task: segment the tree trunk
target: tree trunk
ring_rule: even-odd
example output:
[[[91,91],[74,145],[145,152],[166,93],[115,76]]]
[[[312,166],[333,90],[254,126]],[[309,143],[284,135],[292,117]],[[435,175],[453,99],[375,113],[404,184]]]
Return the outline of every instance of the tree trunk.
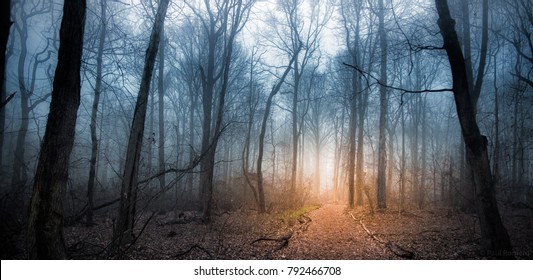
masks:
[[[25,159],[26,138],[28,131],[30,112],[40,103],[46,100],[47,95],[44,95],[41,99],[35,100],[30,107],[30,98],[34,92],[36,81],[36,75],[39,65],[50,59],[50,53],[48,50],[48,45],[41,51],[33,55],[33,64],[27,81],[26,73],[30,72],[26,65],[26,59],[28,52],[28,21],[33,17],[47,11],[42,9],[29,13],[24,10],[24,7],[20,7],[22,10],[21,20],[15,24],[15,28],[19,36],[20,46],[20,55],[18,61],[17,75],[21,101],[20,105],[21,113],[21,121],[19,130],[17,136],[14,159],[12,179],[11,184],[12,192],[15,196],[14,202],[21,208],[25,198],[21,195],[25,192],[27,177],[27,169]]]
[[[195,115],[194,111],[197,109],[198,97],[196,87],[192,86],[192,81],[189,85],[189,96],[191,103],[190,102],[191,107],[190,107],[188,123],[189,129],[189,148],[188,152],[189,158],[189,162],[193,162],[195,156],[195,152],[194,148],[195,144],[195,132],[194,123]],[[194,173],[190,172],[187,176],[187,196],[189,201],[193,201],[193,195]]]
[[[500,166],[499,168],[500,160],[500,131],[499,108],[499,101],[497,81],[497,70],[496,55],[495,53],[493,62],[494,68],[494,75],[493,79],[494,87],[494,127],[495,131],[494,140],[493,163],[493,175],[494,185],[498,185],[500,178]]]
[[[364,171],[363,169],[364,165],[364,122],[366,109],[367,97],[361,95],[365,95],[366,90],[359,93],[358,102],[359,108],[358,125],[357,145],[356,166],[356,176],[357,180],[356,187],[356,206],[363,206],[363,188],[365,184]]]
[[[215,33],[215,23],[213,19],[211,19],[207,37],[208,37],[207,71],[206,73],[202,67],[201,70],[203,95],[202,96],[203,119],[202,130],[202,146],[201,150],[204,155],[200,163],[200,168],[199,197],[201,202],[204,219],[208,220],[211,214],[212,182],[215,149],[213,149],[211,142],[212,113],[215,79],[215,53],[217,41],[217,36]]]
[[[290,206],[294,207],[296,203],[297,168],[298,164],[298,142],[299,137],[298,130],[298,102],[299,84],[301,75],[300,75],[298,62],[296,59],[294,69],[294,86],[292,104],[292,110],[291,114],[292,118],[292,159],[291,174],[291,178],[290,195],[289,193],[290,201]]]
[[[159,137],[158,146],[158,172],[163,173],[165,169],[165,144],[164,121],[164,97],[165,93],[164,86],[165,44],[164,26],[162,24],[161,29],[161,37],[159,50],[158,81],[157,80],[158,88],[158,133],[159,131],[158,139]],[[159,176],[160,190],[164,190],[166,185],[165,174],[161,174],[163,175]]]
[[[21,196],[26,179],[25,156],[25,144],[29,121],[29,96],[30,94],[25,84],[25,63],[27,52],[27,32],[26,19],[22,19],[22,26],[18,29],[20,37],[21,50],[18,62],[18,83],[20,94],[20,100],[21,120],[16,140],[13,166],[12,167],[12,176],[11,185],[12,191],[15,195],[15,200],[18,205],[22,199]]]
[[[10,19],[11,7],[11,0],[3,0],[1,8],[2,12],[0,25],[0,104],[4,104],[6,100],[5,78],[6,58],[6,52],[10,29],[12,23]],[[3,170],[2,171],[3,155],[4,131],[5,123],[5,106],[0,106],[0,176],[2,176]]]
[[[133,234],[136,197],[137,180],[140,155],[143,139],[148,97],[149,93],[151,80],[160,40],[160,36],[169,1],[169,0],[160,1],[153,28],[152,29],[149,44],[146,53],[144,66],[141,83],[135,109],[126,153],[126,157],[124,170],[121,187],[121,197],[119,211],[116,225],[113,234],[113,249],[115,253],[118,253],[121,246],[124,245]]]
[[[27,242],[28,258],[33,259],[63,259],[67,257],[62,231],[63,223],[63,190],[67,184],[70,153],[73,147],[77,112],[80,101],[80,74],[86,4],[86,0],[73,0],[64,2],[62,22],[60,32],[60,45],[58,53],[58,62],[55,73],[53,85],[52,98],[46,129],[42,144],[34,182],[28,227]]]
[[[495,194],[493,180],[491,173],[487,149],[487,138],[481,134],[476,120],[475,109],[472,103],[466,72],[465,61],[459,43],[455,29],[455,22],[451,17],[446,0],[435,0],[439,17],[438,24],[443,40],[443,46],[447,53],[452,73],[454,98],[458,115],[467,152],[467,158],[472,168],[475,186],[476,209],[480,224],[482,238],[481,243],[484,255],[498,258],[513,258],[512,248],[509,236],[503,224],[500,216]]]
[[[102,75],[103,50],[106,32],[106,5],[104,0],[100,0],[100,7],[101,11],[100,20],[100,32],[98,42],[96,69],[96,79],[94,93],[94,98],[92,107],[90,128],[92,145],[91,152],[89,176],[87,190],[88,210],[86,216],[86,226],[93,226],[93,198],[96,174],[97,172],[96,168],[98,151],[98,141],[97,137],[96,126],[99,102],[101,93]]]
[[[403,105],[400,109],[401,111],[401,123],[402,131],[401,150],[400,171],[400,175],[399,198],[399,212],[401,213],[403,210],[403,205],[405,200],[406,170],[406,157],[405,136],[406,132],[405,125],[405,109]]]
[[[219,139],[222,132],[222,124],[225,107],[225,100],[229,84],[229,73],[232,60],[234,43],[236,35],[241,29],[241,24],[250,6],[243,4],[241,0],[233,2],[231,9],[219,10],[221,17],[222,25],[219,25],[214,17],[210,16],[210,23],[208,26],[209,50],[208,55],[208,66],[207,77],[201,68],[204,91],[203,101],[204,109],[204,123],[203,125],[204,133],[202,141],[202,150],[205,154],[201,164],[202,174],[200,180],[203,220],[207,222],[211,219],[213,192],[214,187],[213,182],[215,158],[216,151]],[[223,34],[229,36],[220,41],[224,42],[222,60],[221,72],[215,77],[215,53],[219,37]],[[214,121],[214,129],[211,136],[211,112],[216,79],[222,77],[221,85],[218,94],[217,112]],[[208,11],[212,15],[213,11]]]
[[[299,53],[299,49],[296,51],[284,72],[281,78],[278,82],[272,89],[268,97],[262,122],[259,138],[259,144],[257,166],[257,172],[259,206],[261,214],[266,212],[265,204],[265,200],[263,182],[263,175],[262,168],[264,148],[264,140],[266,131],[267,121],[269,117],[273,97],[278,93],[287,76],[291,69],[291,66],[295,61]]]
[[[477,70],[477,76],[474,78],[474,68],[472,60],[472,54],[469,9],[469,4],[467,0],[462,0],[463,24],[463,33],[464,55],[467,79],[473,107],[476,114],[477,110],[477,106],[479,98],[481,94],[481,88],[484,76],[488,45],[488,0],[483,0],[482,5],[482,32],[480,53],[479,60],[479,66]],[[471,185],[474,185],[472,175],[472,168],[467,161],[466,170],[462,173],[463,175],[462,180],[465,187],[462,188],[461,205],[464,210],[473,210],[474,205],[471,203],[476,200],[474,199],[475,191]]]
[[[426,141],[427,135],[427,100],[426,96],[424,96],[422,101],[421,108],[421,143],[422,147],[421,148],[421,165],[419,170],[420,172],[420,179],[419,194],[418,205],[419,209],[422,209],[425,203],[426,191],[426,165],[427,161],[426,157],[427,149],[427,145]]]
[[[246,134],[245,142],[242,153],[243,162],[242,163],[242,168],[243,174],[245,178],[247,186],[251,189],[256,203],[261,213],[265,212],[264,211],[264,202],[262,208],[258,196],[256,188],[254,187],[248,174],[250,166],[249,164],[250,154],[250,148],[251,136],[252,128],[254,120],[254,115],[257,108],[257,101],[254,102],[254,86],[253,71],[254,61],[253,52],[250,67],[249,94],[247,102],[249,107],[248,114],[248,118]],[[246,200],[246,195],[243,195],[244,203]],[[246,194],[246,187],[243,193]],[[259,188],[259,181],[258,183],[258,190]]]
[[[387,85],[387,42],[386,33],[384,25],[384,19],[385,9],[383,4],[383,0],[379,0],[379,31],[381,55],[380,62],[380,105],[379,128],[378,164],[377,187],[377,207],[380,209],[386,209],[386,168],[387,164],[386,145],[386,137],[387,115],[388,106],[387,89],[384,85]]]
[[[357,101],[356,97],[359,90],[357,86],[356,81],[358,73],[354,72],[352,74],[352,90],[350,95],[348,98],[349,102],[350,114],[348,136],[349,141],[348,162],[348,168],[347,172],[348,180],[348,201],[349,207],[353,209],[355,204],[354,202],[355,188],[354,184],[356,148],[356,143],[355,139],[356,135],[357,117]]]

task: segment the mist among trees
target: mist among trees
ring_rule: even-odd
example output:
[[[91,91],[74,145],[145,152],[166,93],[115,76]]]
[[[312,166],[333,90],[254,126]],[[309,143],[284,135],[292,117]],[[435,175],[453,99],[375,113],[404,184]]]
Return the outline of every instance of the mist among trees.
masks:
[[[533,6],[529,0],[406,0],[290,0],[286,1],[224,0],[173,1],[169,0],[71,0],[2,1],[1,41],[0,173],[1,249],[3,259],[127,258],[260,259],[309,258],[372,259],[411,258],[531,258],[533,254],[533,111]],[[359,242],[328,249],[322,235],[341,244],[352,233]],[[338,253],[330,255],[329,251],[352,252],[350,245],[362,250],[359,254]]]

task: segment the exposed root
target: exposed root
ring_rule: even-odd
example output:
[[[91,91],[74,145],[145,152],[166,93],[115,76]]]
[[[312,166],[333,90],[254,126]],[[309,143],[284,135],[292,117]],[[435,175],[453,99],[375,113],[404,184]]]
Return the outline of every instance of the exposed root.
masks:
[[[259,238],[250,243],[252,244],[252,245],[258,242],[262,241],[266,241],[281,242],[274,249],[266,253],[263,257],[265,259],[273,259],[273,253],[274,253],[282,249],[288,245],[290,237],[291,238],[293,234],[291,230],[288,234],[282,237],[278,238],[267,238],[265,237]]]
[[[309,226],[312,221],[312,219],[308,216],[304,214],[302,214],[298,220],[302,225],[300,227],[302,231],[306,231],[307,230]]]
[[[214,259],[213,255],[208,251],[202,247],[197,244],[191,246],[188,250],[184,251],[173,256],[173,258],[178,258],[187,254],[191,252],[192,250],[197,249],[201,251],[202,251],[208,255],[210,259]]]
[[[390,241],[386,241],[380,238],[370,231],[360,219],[359,222],[361,226],[367,233],[370,237],[379,243],[383,245],[396,255],[399,257],[408,259],[412,259],[416,256],[415,253],[409,250],[405,249],[399,245],[395,243]],[[358,221],[357,220],[353,215],[351,212],[350,214],[353,219],[353,220]]]

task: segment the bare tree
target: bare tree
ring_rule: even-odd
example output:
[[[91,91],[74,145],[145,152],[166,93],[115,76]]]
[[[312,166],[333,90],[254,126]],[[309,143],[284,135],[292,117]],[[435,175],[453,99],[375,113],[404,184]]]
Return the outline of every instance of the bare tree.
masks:
[[[86,0],[73,0],[64,2],[63,15],[60,32],[60,44],[58,56],[58,62],[55,73],[50,111],[42,144],[33,188],[28,227],[27,242],[28,258],[33,259],[63,259],[67,257],[62,233],[63,219],[63,191],[67,184],[70,153],[73,147],[77,112],[80,101],[80,74],[86,4]]]
[[[96,126],[97,122],[98,109],[100,101],[103,74],[102,73],[103,56],[106,33],[107,22],[106,15],[106,5],[104,0],[100,0],[100,28],[98,42],[96,64],[96,80],[94,90],[94,96],[91,114],[91,121],[90,125],[91,135],[91,153],[88,184],[87,187],[87,198],[88,204],[87,208],[86,223],[87,226],[92,226],[93,224],[94,189],[97,170],[96,171],[98,152],[98,145],[97,130]]]
[[[435,0],[439,18],[438,24],[443,40],[443,47],[448,56],[452,74],[454,99],[467,153],[467,158],[472,169],[473,173],[477,214],[480,222],[482,240],[481,244],[485,254],[498,258],[513,258],[512,248],[509,236],[502,222],[495,195],[494,185],[489,162],[486,137],[481,134],[476,119],[474,105],[471,98],[464,57],[460,47],[455,28],[455,22],[451,16],[446,0]]]
[[[120,199],[120,204],[117,221],[113,234],[113,249],[115,253],[118,253],[121,246],[127,243],[133,235],[133,230],[134,224],[137,194],[137,181],[140,155],[143,139],[148,97],[152,75],[159,46],[162,28],[166,14],[169,0],[161,0],[158,7],[153,27],[151,32],[149,44],[147,48],[141,83],[133,117],[126,156],[124,171],[122,179]]]
[[[257,162],[258,190],[258,195],[260,211],[262,213],[266,212],[265,204],[265,200],[263,182],[263,174],[262,170],[264,147],[264,140],[266,131],[267,121],[269,117],[273,98],[279,91],[291,69],[291,67],[295,61],[299,53],[298,49],[293,55],[288,65],[280,79],[273,87],[268,97],[262,122],[261,127],[259,138],[258,158]]]
[[[34,95],[37,71],[42,64],[49,60],[51,54],[49,49],[51,41],[47,41],[46,46],[39,52],[35,55],[31,65],[31,75],[27,77],[28,71],[28,65],[26,60],[28,53],[28,34],[29,29],[28,24],[32,18],[49,12],[51,8],[50,4],[43,1],[36,1],[27,6],[20,2],[14,10],[17,17],[14,26],[19,37],[20,45],[20,54],[18,58],[17,74],[18,76],[18,85],[20,93],[20,100],[21,120],[14,151],[14,161],[12,167],[12,178],[11,182],[12,192],[15,196],[16,203],[21,204],[23,199],[22,194],[27,182],[27,171],[25,157],[26,140],[30,118],[30,112],[40,104],[48,99],[49,94],[44,94],[37,99],[32,101],[30,98]]]
[[[388,105],[387,86],[387,37],[384,24],[385,8],[383,0],[379,0],[378,3],[379,32],[380,52],[381,52],[380,59],[380,105],[379,128],[378,160],[377,191],[377,203],[378,208],[382,209],[386,208],[386,168],[387,164],[386,145],[386,137],[387,117]]]
[[[204,31],[207,36],[207,67],[200,67],[203,93],[202,98],[203,113],[202,136],[202,151],[203,157],[200,164],[201,173],[200,180],[200,196],[204,221],[209,221],[212,213],[213,182],[216,148],[223,129],[223,119],[225,107],[225,100],[229,84],[230,67],[232,63],[233,50],[236,36],[244,26],[254,1],[230,0],[218,0],[212,5],[210,1],[204,1],[207,19],[202,15],[200,10],[190,6],[201,21]],[[217,56],[222,49],[221,64],[217,65]],[[219,100],[213,112],[215,100]],[[221,83],[217,91],[217,82]]]
[[[280,1],[278,3],[283,14],[283,19],[276,23],[277,33],[279,42],[274,42],[273,45],[277,46],[281,51],[286,53],[291,57],[297,52],[301,52],[294,62],[292,81],[292,97],[290,109],[291,113],[292,143],[292,158],[289,196],[291,201],[291,206],[294,206],[296,202],[296,188],[298,179],[299,151],[299,145],[303,128],[299,123],[303,123],[303,119],[308,108],[305,103],[302,109],[301,102],[303,98],[300,95],[302,78],[312,59],[316,59],[320,42],[320,36],[331,15],[331,8],[327,5],[323,5],[319,2],[313,3],[309,6],[310,10],[309,21],[305,21],[303,18],[305,11],[303,6],[305,1],[301,0]],[[302,52],[298,51],[302,46]]]

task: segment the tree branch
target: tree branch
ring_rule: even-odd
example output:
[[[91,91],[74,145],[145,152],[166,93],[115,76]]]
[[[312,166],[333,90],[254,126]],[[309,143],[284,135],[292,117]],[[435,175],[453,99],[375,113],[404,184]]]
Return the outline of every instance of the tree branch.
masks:
[[[434,89],[412,90],[406,89],[389,85],[382,83],[379,78],[378,78],[374,76],[368,72],[362,70],[356,66],[343,62],[343,65],[353,69],[360,73],[365,79],[371,78],[373,80],[378,84],[381,86],[391,89],[400,91],[404,93],[426,93],[447,92],[451,92],[454,90],[451,88]]]
[[[16,93],[17,92],[13,92],[7,99],[0,104],[0,109],[7,105],[15,95]]]

